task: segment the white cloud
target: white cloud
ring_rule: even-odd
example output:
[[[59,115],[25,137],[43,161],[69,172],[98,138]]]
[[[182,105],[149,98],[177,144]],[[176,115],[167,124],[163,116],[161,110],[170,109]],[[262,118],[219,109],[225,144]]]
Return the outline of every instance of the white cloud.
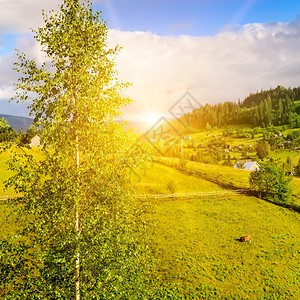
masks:
[[[30,29],[42,25],[42,13],[43,8],[47,12],[53,9],[57,9],[59,4],[61,4],[61,0],[50,0],[52,1],[44,0],[0,0],[0,33],[19,33],[30,32]]]
[[[109,36],[111,43],[119,43],[124,48],[117,58],[118,71],[121,78],[134,84],[127,92],[136,102],[127,111],[138,116],[147,111],[156,111],[165,115],[169,109],[188,89],[201,104],[208,102],[213,103],[226,100],[233,101],[242,100],[251,92],[280,85],[293,87],[300,85],[300,57],[298,53],[300,46],[300,23],[295,21],[290,23],[249,24],[244,26],[238,31],[226,31],[212,37],[202,37],[182,36],[176,37],[155,35],[149,32],[124,32],[112,30]]]
[[[142,119],[144,114],[155,113],[167,115],[168,109],[188,90],[201,103],[214,103],[227,100],[235,101],[239,98],[242,100],[251,92],[280,85],[293,87],[300,85],[300,20],[287,23],[249,24],[233,31],[224,31],[213,37],[171,36],[157,36],[150,32],[125,32],[112,29],[109,34],[109,42],[111,46],[118,44],[124,47],[116,59],[119,76],[122,80],[134,83],[126,92],[135,102],[125,110],[132,117]],[[0,98],[6,98],[10,97],[12,83],[16,82],[18,74],[12,71],[12,62],[16,59],[12,54],[0,57]],[[17,47],[29,54],[38,61],[44,61],[38,45],[27,37],[19,37]],[[3,99],[1,105],[1,111],[6,108]]]

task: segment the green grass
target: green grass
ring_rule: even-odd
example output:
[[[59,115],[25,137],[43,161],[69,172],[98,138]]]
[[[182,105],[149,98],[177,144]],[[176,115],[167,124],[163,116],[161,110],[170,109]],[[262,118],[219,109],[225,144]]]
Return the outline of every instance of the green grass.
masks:
[[[11,234],[17,230],[18,228],[22,227],[24,223],[24,219],[16,216],[13,212],[12,208],[3,201],[0,201],[0,239],[2,239],[9,234]],[[13,173],[7,169],[7,165],[6,163],[11,155],[11,151],[7,151],[0,154],[0,196],[11,195],[17,195],[12,188],[4,190],[4,183]],[[40,151],[37,147],[29,150],[24,148],[24,150],[32,154],[39,159],[41,156]],[[21,150],[16,150],[19,151]]]
[[[156,274],[164,284],[175,283],[182,289],[185,295],[190,294],[190,298],[184,299],[300,299],[300,218],[299,214],[252,197],[240,196],[234,196],[225,198],[180,200],[155,202],[154,213],[150,216],[156,225],[153,230],[153,251],[161,263]],[[252,235],[252,244],[240,243],[234,239],[247,234]]]
[[[225,166],[213,165],[196,162],[188,161],[186,168],[190,170],[194,170],[200,172],[205,176],[211,177],[217,179],[218,181],[226,183],[227,182],[238,188],[249,188],[249,179],[250,171],[247,171]],[[175,158],[160,158],[158,159],[164,162],[168,162],[174,165],[178,164],[179,159]]]
[[[4,183],[11,175],[12,177],[12,172],[8,170],[7,161],[9,160],[11,153],[12,152],[8,150],[0,154],[0,196],[7,195],[11,195],[16,193],[11,188],[6,191],[4,191]],[[30,148],[32,149],[23,148],[24,151],[35,156],[37,159],[41,159],[41,152],[39,148]],[[19,149],[13,149],[13,151],[20,152],[22,151]]]
[[[7,191],[4,191],[4,181],[8,179],[12,174],[11,172],[7,170],[7,166],[6,163],[9,157],[10,153],[8,152],[3,152],[5,153],[0,153],[0,196],[1,196],[14,193],[13,192],[13,190],[11,189]]]
[[[177,170],[158,164],[154,164],[153,167],[147,170],[145,175],[142,170],[138,172],[138,176],[134,176],[132,177],[135,183],[136,189],[136,194],[169,194],[170,192],[167,186],[168,182],[173,182],[175,189],[175,193],[198,192],[204,192],[219,191],[223,190],[220,186],[214,183],[207,181],[203,179],[191,176],[186,175]]]
[[[158,266],[154,273],[165,286],[175,284],[185,297],[180,299],[300,299],[300,214],[253,197],[241,196],[226,196],[228,197],[175,200],[155,200],[152,204],[152,212],[146,217],[155,223],[148,229],[152,242],[150,246],[158,261]],[[184,174],[174,169],[158,164],[154,164],[153,168],[147,170],[145,176],[141,170],[137,176],[133,176],[137,194],[152,193],[169,193],[167,182],[173,182],[176,193],[201,191],[205,192],[223,190],[220,186],[205,180]],[[210,176],[214,176],[220,180],[230,181],[238,187],[247,187],[250,172],[233,168],[189,162],[187,166]],[[16,229],[17,223],[13,224],[5,222],[6,217],[11,211],[4,205],[0,205],[0,239]],[[9,154],[0,154],[0,194],[3,181],[10,175],[6,170],[5,162]],[[234,240],[241,236],[249,233],[254,241],[249,245]],[[300,179],[293,179],[295,192],[300,194]],[[176,164],[178,159],[165,159]]]
[[[293,165],[294,167],[297,165],[300,158],[300,156],[299,151],[294,150],[286,151],[280,150],[279,150],[272,152],[273,153],[269,156],[271,157],[275,160],[279,159],[283,162],[286,162],[287,158],[293,158]]]

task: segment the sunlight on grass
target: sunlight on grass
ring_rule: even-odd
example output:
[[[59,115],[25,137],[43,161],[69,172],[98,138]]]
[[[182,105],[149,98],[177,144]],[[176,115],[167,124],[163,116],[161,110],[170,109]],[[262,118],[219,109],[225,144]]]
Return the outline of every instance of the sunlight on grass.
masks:
[[[273,205],[258,199],[244,196],[233,196],[226,198],[203,199],[180,201],[157,201],[154,207],[155,213],[151,215],[156,225],[153,235],[154,242],[152,246],[161,264],[158,274],[163,282],[175,282],[186,290],[195,291],[203,285],[215,291],[215,299],[256,299],[260,297],[271,299],[295,299],[300,296],[299,260],[300,256],[300,214]],[[251,234],[253,240],[251,244],[241,243],[235,240],[241,236]],[[211,299],[205,297],[200,293],[202,299]]]
[[[192,170],[200,172],[204,175],[215,179],[220,182],[229,183],[233,186],[240,188],[249,188],[249,178],[250,172],[244,170],[236,169],[232,167],[223,166],[200,163],[198,162],[188,161],[186,167],[188,170]],[[164,157],[157,159],[163,162],[168,162],[174,165],[174,166],[178,164],[179,160],[178,158],[168,158]]]
[[[152,169],[147,170],[145,175],[141,169],[138,173],[140,177],[132,176],[133,181],[135,182],[137,194],[169,194],[173,192],[169,188],[171,182],[174,187],[174,193],[199,192],[203,192],[220,191],[224,190],[218,185],[200,178],[195,177],[184,174],[177,170],[158,164],[154,164]]]

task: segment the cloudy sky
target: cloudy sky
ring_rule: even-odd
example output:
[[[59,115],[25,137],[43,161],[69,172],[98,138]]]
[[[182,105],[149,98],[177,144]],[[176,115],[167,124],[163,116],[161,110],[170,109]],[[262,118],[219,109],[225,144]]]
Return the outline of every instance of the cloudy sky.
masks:
[[[242,100],[250,93],[280,85],[287,87],[300,86],[300,0],[280,0],[94,0],[94,9],[103,11],[103,18],[108,20],[110,30],[109,41],[111,45],[120,44],[124,48],[117,58],[117,66],[120,78],[133,84],[126,92],[134,100],[134,104],[126,109],[126,118],[138,121],[154,115],[168,116],[168,110],[188,91],[200,104]],[[42,25],[41,10],[48,11],[52,8],[56,9],[62,0],[0,0],[0,113],[5,114],[28,116],[26,105],[7,102],[13,94],[13,83],[17,81],[17,75],[12,70],[12,62],[16,60],[14,49],[18,48],[39,60],[41,57],[38,46],[33,40],[30,30]]]

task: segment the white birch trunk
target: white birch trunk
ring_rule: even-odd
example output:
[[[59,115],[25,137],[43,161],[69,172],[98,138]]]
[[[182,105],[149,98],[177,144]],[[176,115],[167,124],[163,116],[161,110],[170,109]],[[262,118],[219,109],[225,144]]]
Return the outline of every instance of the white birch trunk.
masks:
[[[75,300],[80,300],[80,261],[79,246],[77,243],[77,251],[75,263]],[[76,205],[75,209],[76,219],[76,228],[77,238],[79,239],[80,232],[79,223],[79,210],[78,205],[79,207],[78,198],[77,196],[76,198]],[[79,168],[79,163],[80,165],[79,156],[79,151],[78,136],[76,133],[76,165],[78,170]]]

